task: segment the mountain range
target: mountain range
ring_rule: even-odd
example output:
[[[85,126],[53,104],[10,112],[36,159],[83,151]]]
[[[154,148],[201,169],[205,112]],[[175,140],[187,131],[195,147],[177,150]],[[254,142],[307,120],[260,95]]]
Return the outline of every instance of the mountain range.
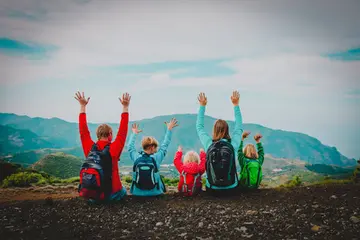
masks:
[[[49,119],[36,117],[34,118],[7,113],[0,113],[0,151],[0,155],[4,157],[6,156],[14,162],[24,162],[25,164],[31,165],[41,158],[50,153],[61,152],[79,157],[84,158],[79,137],[78,123],[71,123],[58,118],[53,118]],[[276,158],[299,160],[312,164],[322,164],[342,166],[354,166],[356,163],[355,159],[350,159],[341,154],[336,148],[324,145],[317,139],[302,133],[271,129],[257,124],[244,124],[243,129],[248,130],[255,134],[259,132],[264,136],[262,140],[266,154]],[[164,136],[166,129],[164,122],[174,117],[179,121],[179,127],[175,128],[170,146],[164,163],[171,163],[175,152],[179,144],[185,149],[183,150],[200,149],[201,145],[195,129],[196,118],[196,114],[178,114],[169,116],[160,116],[150,119],[145,119],[138,122],[143,132],[137,139],[136,144],[139,150],[141,138],[146,135],[154,136],[161,142]],[[214,123],[216,119],[206,116],[205,119],[205,129],[210,135]],[[125,147],[121,159],[122,164],[131,164],[131,163]],[[98,124],[88,124],[93,140],[96,140],[95,130]],[[119,124],[109,123],[116,134]],[[234,121],[228,121],[231,132],[234,126]],[[254,143],[254,139],[248,139],[245,143]],[[128,139],[131,132],[131,123],[130,121],[129,126]]]

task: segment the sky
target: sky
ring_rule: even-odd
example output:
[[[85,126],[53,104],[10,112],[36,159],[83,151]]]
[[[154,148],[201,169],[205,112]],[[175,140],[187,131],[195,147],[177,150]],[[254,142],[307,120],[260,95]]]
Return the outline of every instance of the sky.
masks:
[[[317,138],[324,144],[337,147],[345,156],[360,158],[360,56],[360,1],[356,0],[296,0],[177,1],[41,0],[2,0],[0,4],[0,111],[35,117],[56,117],[73,122],[78,120],[79,105],[73,97],[76,91],[84,91],[91,99],[87,109],[89,122],[118,122],[122,110],[118,97],[125,92],[131,93],[130,119],[135,120],[176,113],[196,113],[198,109],[197,94],[204,91],[208,97],[207,115],[228,120],[234,119],[230,97],[232,90],[238,90],[241,96],[240,105],[245,123],[256,123],[272,128],[304,133]]]

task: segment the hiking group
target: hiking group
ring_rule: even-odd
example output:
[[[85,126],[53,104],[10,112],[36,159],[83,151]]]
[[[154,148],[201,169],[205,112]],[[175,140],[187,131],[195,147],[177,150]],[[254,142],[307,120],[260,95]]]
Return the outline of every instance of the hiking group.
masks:
[[[231,101],[234,107],[235,125],[232,138],[229,133],[229,126],[226,121],[219,119],[214,123],[212,137],[205,131],[204,122],[205,110],[207,103],[207,98],[204,93],[199,93],[198,100],[200,105],[196,123],[196,130],[203,147],[198,154],[196,151],[189,151],[183,156],[183,151],[180,145],[174,157],[174,164],[180,175],[178,191],[186,196],[195,195],[202,191],[202,176],[206,171],[206,192],[215,195],[233,195],[240,189],[257,189],[262,179],[262,166],[264,159],[264,151],[260,140],[262,136],[258,134],[254,136],[256,147],[252,144],[247,144],[243,150],[243,142],[251,134],[242,130],[242,117],[239,105],[240,93],[234,90],[231,97]],[[129,118],[128,110],[131,98],[127,92],[119,99],[123,107],[119,128],[114,142],[112,128],[106,124],[99,125],[96,130],[97,142],[92,141],[87,124],[86,113],[86,107],[90,99],[85,97],[84,93],[76,92],[75,99],[80,103],[79,126],[80,138],[86,159],[81,168],[80,173],[79,195],[87,200],[97,202],[119,200],[126,196],[127,192],[120,179],[118,163],[122,151],[125,145],[128,130]],[[132,133],[128,142],[127,149],[133,164],[130,194],[137,196],[157,196],[166,193],[166,188],[159,171],[161,164],[167,153],[167,149],[170,144],[173,130],[178,125],[178,121],[174,118],[165,123],[167,127],[164,139],[160,145],[154,137],[149,136],[143,137],[141,142],[142,150],[137,152],[135,145],[137,135],[142,132],[136,123],[132,124]],[[239,178],[236,166],[236,158],[238,161],[241,169]]]

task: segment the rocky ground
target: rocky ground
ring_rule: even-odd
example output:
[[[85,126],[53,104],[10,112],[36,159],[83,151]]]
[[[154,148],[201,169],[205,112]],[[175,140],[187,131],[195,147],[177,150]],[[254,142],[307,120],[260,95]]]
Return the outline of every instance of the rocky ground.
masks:
[[[158,198],[151,198],[141,199],[129,196],[126,200],[112,205],[90,205],[80,199],[76,198],[75,188],[63,188],[62,193],[56,194],[50,191],[34,189],[22,190],[17,189],[17,194],[9,195],[13,190],[0,190],[0,233],[1,239],[200,239],[332,239],[360,239],[360,185],[349,184],[315,187],[303,187],[284,190],[264,189],[253,192],[243,193],[238,196],[223,198],[212,197],[204,195],[193,198],[184,198],[174,193]],[[32,190],[36,200],[30,200]]]

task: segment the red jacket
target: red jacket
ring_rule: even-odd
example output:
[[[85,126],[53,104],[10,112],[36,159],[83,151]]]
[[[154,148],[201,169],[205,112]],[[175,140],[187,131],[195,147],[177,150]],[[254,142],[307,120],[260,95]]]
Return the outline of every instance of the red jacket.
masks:
[[[115,140],[110,145],[109,151],[112,158],[112,194],[122,190],[122,185],[120,179],[118,167],[118,162],[122,151],[125,144],[128,128],[129,114],[127,113],[122,113],[120,125]],[[90,133],[88,129],[86,117],[86,113],[80,113],[79,118],[79,126],[80,136],[85,157],[87,157],[94,143],[94,142],[91,138]],[[96,142],[96,143],[99,150],[103,150],[105,146],[110,143],[107,141],[100,140]]]
[[[186,172],[186,181],[189,189],[191,190],[193,187],[194,179],[196,174],[200,174],[200,176],[197,180],[196,185],[197,188],[201,189],[202,187],[201,175],[205,172],[206,157],[206,153],[201,151],[200,156],[200,162],[199,164],[194,162],[188,163],[184,165],[182,159],[182,152],[178,151],[175,155],[174,160],[174,164],[176,168],[179,172],[180,174],[180,178],[178,186],[178,191],[181,192],[183,191],[184,179],[183,175],[182,177],[182,172]],[[190,193],[186,193],[184,194],[189,196],[192,195],[191,191]]]

